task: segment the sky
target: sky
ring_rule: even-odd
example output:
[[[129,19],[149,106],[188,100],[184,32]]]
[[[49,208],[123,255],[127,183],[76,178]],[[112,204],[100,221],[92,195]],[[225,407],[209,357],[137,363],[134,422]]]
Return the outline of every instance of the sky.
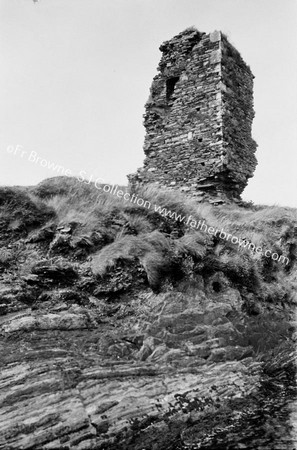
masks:
[[[256,114],[253,125],[253,136],[258,144],[257,154],[258,166],[242,197],[257,204],[278,205],[297,207],[297,150],[297,100],[297,0],[38,0],[0,0],[0,185],[32,185],[59,174],[59,165],[67,175],[84,174],[85,179],[99,179],[107,183],[127,184],[126,175],[141,167],[144,159],[143,146],[145,131],[143,125],[144,106],[149,94],[149,89],[161,56],[159,45],[191,25],[200,31],[208,33],[216,29],[224,32],[254,73],[254,105]]]

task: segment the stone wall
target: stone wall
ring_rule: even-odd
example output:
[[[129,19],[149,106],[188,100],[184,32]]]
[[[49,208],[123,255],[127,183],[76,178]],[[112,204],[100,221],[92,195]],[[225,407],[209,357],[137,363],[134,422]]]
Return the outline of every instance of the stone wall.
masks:
[[[255,156],[256,145],[251,136],[251,128],[254,115],[253,106],[253,76],[250,69],[245,63],[238,52],[221,32],[215,31],[209,34],[202,33],[191,27],[161,45],[162,57],[158,67],[158,74],[154,77],[144,117],[144,124],[146,131],[144,150],[146,156],[143,167],[134,174],[128,176],[131,186],[151,182],[158,183],[163,186],[177,188],[202,200],[208,198],[218,201],[228,199],[239,199],[241,193],[247,184],[247,180],[252,176],[257,163]]]

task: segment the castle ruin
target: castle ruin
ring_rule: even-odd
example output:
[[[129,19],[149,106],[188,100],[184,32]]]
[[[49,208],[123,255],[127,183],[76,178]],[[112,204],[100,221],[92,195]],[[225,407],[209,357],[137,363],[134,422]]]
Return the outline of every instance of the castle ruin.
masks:
[[[250,134],[254,115],[253,104],[253,74],[238,52],[221,32],[215,31],[209,34],[199,32],[191,27],[160,46],[162,57],[158,67],[158,74],[154,77],[144,117],[144,125],[146,129],[144,148],[145,156],[144,167],[128,177],[131,186],[147,183],[154,183],[186,192],[202,201],[206,199],[213,202],[229,200],[238,200],[248,181],[253,175],[257,162],[255,157],[256,145]]]

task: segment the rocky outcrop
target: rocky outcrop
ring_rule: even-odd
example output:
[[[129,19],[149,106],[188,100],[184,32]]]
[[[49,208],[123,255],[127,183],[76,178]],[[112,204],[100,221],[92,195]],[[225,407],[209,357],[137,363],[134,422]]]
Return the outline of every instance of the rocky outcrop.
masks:
[[[291,258],[288,266],[250,254],[201,231],[193,231],[154,212],[128,205],[125,210],[106,211],[106,200],[98,203],[104,208],[104,215],[96,210],[90,226],[78,221],[70,221],[51,214],[30,228],[9,230],[9,244],[6,235],[1,248],[0,299],[0,449],[15,449],[182,450],[200,448],[280,448],[293,442],[290,414],[295,415],[291,400],[296,394],[294,390],[296,333],[292,320],[296,302],[295,244],[296,230],[289,211],[274,212],[274,218],[262,211],[251,213],[238,207],[233,214],[245,217],[252,214],[251,227],[262,229],[278,243],[278,251]],[[32,208],[48,212],[46,205],[38,200],[38,207],[31,198]],[[218,215],[225,211],[215,206],[214,210]],[[179,204],[169,203],[175,211]],[[77,208],[81,217],[82,205],[78,204]],[[85,205],[84,192],[79,191]]]
[[[2,369],[0,379],[1,403],[0,428],[0,448],[21,449],[41,448],[90,449],[134,449],[147,448],[170,449],[179,441],[182,449],[192,444],[197,446],[226,439],[226,434],[234,433],[239,442],[243,424],[248,422],[259,405],[256,401],[261,387],[264,363],[255,359],[255,347],[243,338],[241,343],[237,336],[249,335],[251,324],[242,312],[243,300],[239,291],[221,275],[209,279],[206,285],[201,281],[195,285],[195,291],[154,294],[147,289],[127,299],[108,304],[90,294],[78,295],[73,288],[60,288],[43,293],[32,307],[3,315],[0,324]],[[293,352],[287,349],[281,365],[275,364],[274,370],[284,366],[293,367]],[[213,289],[213,283],[219,281],[223,287],[219,293]],[[42,271],[37,277],[45,276]]]
[[[238,293],[230,291],[225,294],[233,299],[229,304],[217,302],[207,304],[204,293],[190,299],[182,294],[176,296],[172,294],[162,295],[146,294],[141,304],[134,305],[134,315],[126,318],[110,319],[97,308],[59,305],[59,310],[43,308],[36,312],[29,309],[4,316],[0,325],[0,334],[5,337],[1,361],[4,367],[1,373],[2,398],[1,423],[2,448],[61,448],[100,448],[117,442],[118,448],[138,448],[127,443],[133,436],[133,427],[144,428],[146,433],[169,428],[165,416],[179,423],[176,433],[182,429],[182,424],[189,420],[194,402],[201,406],[193,413],[197,419],[208,411],[219,409],[218,400],[240,398],[255,392],[259,383],[259,372],[261,364],[252,361],[253,348],[227,345],[228,340],[232,341],[234,330],[227,317],[239,301]]]

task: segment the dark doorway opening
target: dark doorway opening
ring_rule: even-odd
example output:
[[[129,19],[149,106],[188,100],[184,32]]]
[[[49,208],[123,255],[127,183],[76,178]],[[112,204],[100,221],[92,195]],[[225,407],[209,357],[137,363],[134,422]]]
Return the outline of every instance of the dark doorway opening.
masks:
[[[175,88],[176,83],[179,81],[179,77],[172,77],[166,80],[166,98],[168,102],[171,98]]]

